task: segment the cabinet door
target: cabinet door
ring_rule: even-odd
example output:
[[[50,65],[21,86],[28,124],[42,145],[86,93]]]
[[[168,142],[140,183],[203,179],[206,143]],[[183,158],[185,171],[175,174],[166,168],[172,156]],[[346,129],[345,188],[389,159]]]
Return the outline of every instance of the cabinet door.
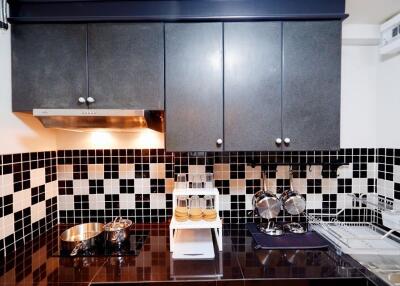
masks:
[[[13,25],[12,30],[12,87],[13,111],[30,111],[35,108],[86,108],[86,105],[79,104],[78,98],[87,96],[86,50],[86,25],[74,24],[54,24],[50,25],[40,24],[29,24],[25,25]]]
[[[282,22],[253,22],[243,23],[226,23],[224,27],[224,88],[224,123],[225,151],[253,151],[272,150],[280,148],[275,142],[277,138],[281,137],[281,41]]]
[[[178,23],[176,24],[166,24],[165,30],[166,50],[166,150],[171,151],[215,151],[222,150],[222,144],[217,144],[217,139],[223,139],[223,82],[222,23]]]
[[[164,110],[164,39],[162,23],[99,23],[88,25],[88,42],[89,94],[96,101],[89,107],[100,108],[133,109]]]
[[[336,149],[340,148],[340,85],[341,63],[341,21],[325,21],[323,22],[284,22],[283,27],[283,132],[283,137],[290,138],[290,144],[283,149],[291,150],[315,150]]]

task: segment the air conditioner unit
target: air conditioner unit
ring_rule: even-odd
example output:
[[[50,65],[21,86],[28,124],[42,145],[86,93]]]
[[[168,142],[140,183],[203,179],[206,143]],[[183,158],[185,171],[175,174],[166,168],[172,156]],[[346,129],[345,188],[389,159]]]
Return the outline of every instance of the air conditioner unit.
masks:
[[[400,52],[400,14],[398,14],[386,22],[382,24],[380,28],[381,34],[380,53],[383,55],[388,55],[395,54],[399,52]]]

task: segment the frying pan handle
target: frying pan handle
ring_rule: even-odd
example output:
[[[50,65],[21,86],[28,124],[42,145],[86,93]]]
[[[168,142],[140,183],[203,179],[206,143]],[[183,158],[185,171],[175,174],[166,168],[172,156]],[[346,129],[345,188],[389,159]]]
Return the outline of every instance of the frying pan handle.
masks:
[[[76,256],[81,248],[82,248],[83,244],[83,242],[79,242],[74,248],[71,252],[70,256]]]

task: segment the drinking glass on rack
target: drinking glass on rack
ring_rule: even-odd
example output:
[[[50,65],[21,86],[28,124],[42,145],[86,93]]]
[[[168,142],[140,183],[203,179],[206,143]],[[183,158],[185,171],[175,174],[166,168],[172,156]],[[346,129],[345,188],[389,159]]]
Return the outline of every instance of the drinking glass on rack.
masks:
[[[205,195],[207,196],[204,196],[205,206],[204,208],[209,210],[213,210],[215,208],[214,205],[214,197],[209,195]]]
[[[201,188],[203,187],[202,176],[201,174],[189,174],[189,181],[191,184],[191,188]]]
[[[190,197],[189,202],[189,206],[190,210],[196,209],[200,209],[201,208],[200,204],[200,200],[199,196],[195,195],[194,195]]]
[[[184,209],[187,209],[188,207],[188,196],[178,196],[177,199],[177,207]]]
[[[214,186],[213,173],[206,173],[204,176],[204,182],[205,180],[204,187],[207,188],[214,188]]]
[[[177,174],[177,179],[175,185],[176,189],[186,189],[188,184],[187,185],[186,174]]]

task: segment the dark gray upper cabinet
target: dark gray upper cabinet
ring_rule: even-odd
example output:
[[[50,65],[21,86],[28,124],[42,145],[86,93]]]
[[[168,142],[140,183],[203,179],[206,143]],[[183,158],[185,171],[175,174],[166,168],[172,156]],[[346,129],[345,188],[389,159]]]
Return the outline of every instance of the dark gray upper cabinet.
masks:
[[[88,24],[88,48],[89,94],[96,101],[89,107],[96,108],[144,109],[155,110],[164,110],[164,32],[162,23],[107,23],[103,24]]]
[[[72,24],[55,24],[51,25],[37,24],[31,24],[27,25],[13,25],[12,30],[12,93],[13,111],[31,111],[35,108],[77,108],[82,107],[86,108],[86,105],[79,104],[78,97],[87,97],[86,64],[86,25]]]
[[[283,88],[282,92],[283,122],[283,138],[290,138],[290,144],[284,146],[283,150],[311,150],[338,149],[340,145],[340,85],[341,63],[341,21],[325,21],[323,22],[284,22],[283,27]]]
[[[223,53],[222,23],[179,23],[165,25],[166,65],[166,150],[171,151],[215,151],[222,150],[223,144],[217,145],[217,139],[223,140]]]
[[[281,137],[281,60],[282,53],[281,44],[281,22],[249,22],[247,23],[225,23],[224,28],[224,131],[225,142],[224,146],[226,151],[253,151],[272,150],[280,148],[276,145],[275,140]]]

